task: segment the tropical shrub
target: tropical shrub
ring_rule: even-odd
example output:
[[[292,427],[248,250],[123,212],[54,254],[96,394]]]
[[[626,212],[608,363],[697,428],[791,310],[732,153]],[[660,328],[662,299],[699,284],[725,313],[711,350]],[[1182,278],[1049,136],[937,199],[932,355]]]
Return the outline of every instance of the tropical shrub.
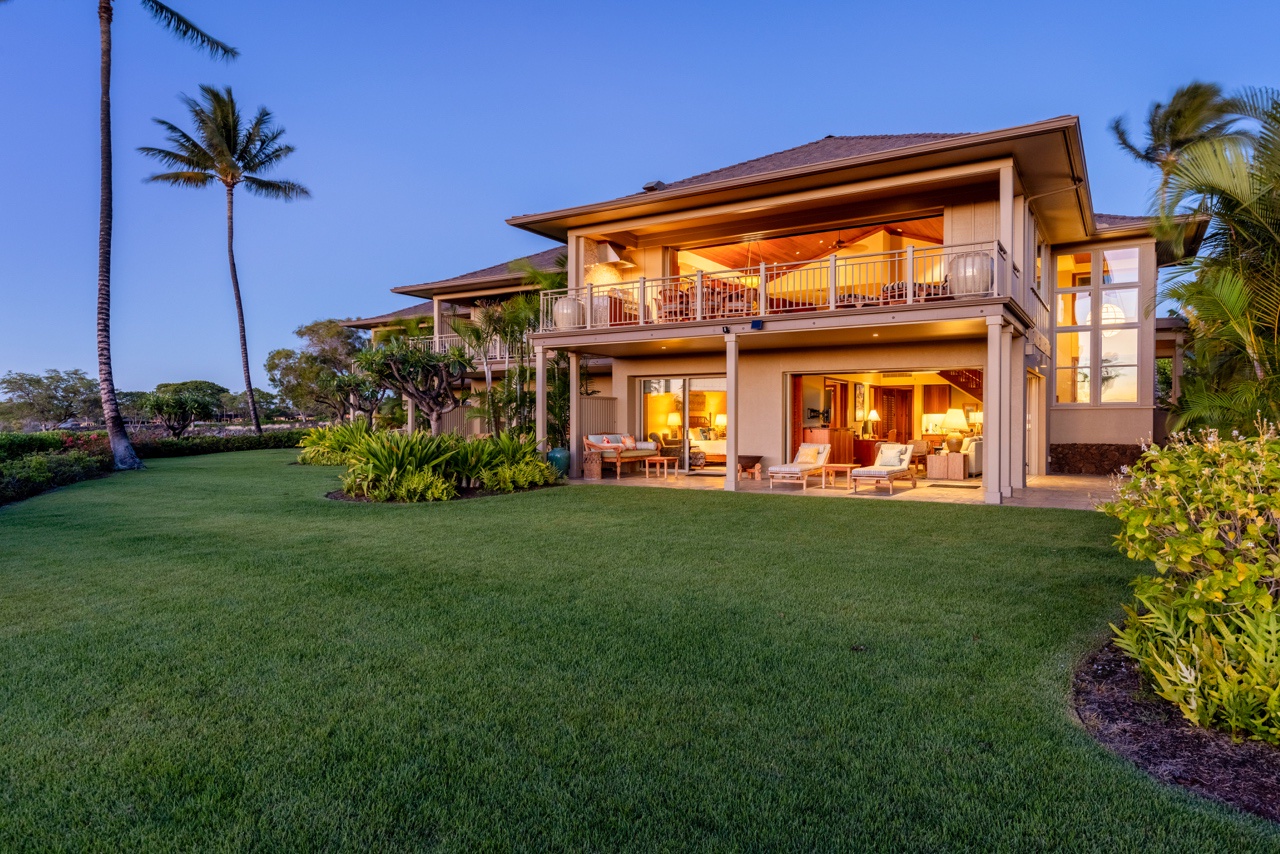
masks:
[[[368,435],[352,446],[348,453],[348,470],[342,481],[345,492],[350,495],[365,497],[378,501],[394,500],[402,479],[420,472],[431,472],[440,476],[446,462],[456,448],[456,439],[450,435],[438,436],[423,433],[375,432]]]
[[[396,482],[393,489],[393,496],[397,501],[412,502],[447,501],[457,496],[458,492],[454,483],[434,471],[428,470],[419,470],[400,477]]]
[[[507,493],[552,483],[558,478],[558,473],[553,466],[541,460],[531,459],[515,463],[502,463],[483,472],[480,479],[485,489],[497,492]]]
[[[77,450],[66,452],[38,452],[0,463],[0,505],[30,497],[50,489],[74,483],[106,473],[112,469],[112,460],[110,456],[96,455]]]
[[[476,486],[480,484],[483,473],[498,463],[497,451],[493,440],[487,437],[473,437],[458,443],[455,454],[450,458],[447,471],[461,486]]]
[[[352,448],[372,432],[365,421],[358,421],[313,429],[298,443],[302,450],[298,458],[299,464],[328,466],[345,465],[348,461],[348,456]]]
[[[1116,543],[1131,558],[1151,561],[1156,572],[1134,580],[1136,606],[1127,607],[1124,628],[1115,628],[1117,645],[1134,659],[1156,693],[1177,706],[1195,724],[1280,744],[1280,481],[1280,439],[1274,426],[1263,424],[1258,438],[1222,438],[1211,430],[1197,437],[1175,436],[1166,447],[1148,449],[1132,469],[1130,480],[1120,485],[1116,499],[1102,508],[1123,524]]]

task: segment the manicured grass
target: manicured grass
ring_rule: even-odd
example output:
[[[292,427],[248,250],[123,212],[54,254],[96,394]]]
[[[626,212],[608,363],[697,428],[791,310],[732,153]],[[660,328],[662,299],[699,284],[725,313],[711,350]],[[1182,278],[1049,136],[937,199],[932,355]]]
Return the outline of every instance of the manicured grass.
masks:
[[[1138,568],[1110,548],[1111,522],[1093,513],[579,486],[439,505],[379,506],[324,501],[337,470],[293,466],[286,450],[149,462],[149,471],[84,483],[0,510],[0,849],[368,849],[471,848],[991,850],[1277,850],[1278,829],[1159,785],[1100,749],[1072,722],[1066,699],[1072,662],[1102,637]]]

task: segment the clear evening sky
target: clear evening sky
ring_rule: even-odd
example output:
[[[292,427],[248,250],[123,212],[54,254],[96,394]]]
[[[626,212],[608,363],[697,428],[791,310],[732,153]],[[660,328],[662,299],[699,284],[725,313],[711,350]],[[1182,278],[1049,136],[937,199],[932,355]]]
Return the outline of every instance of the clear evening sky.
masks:
[[[1120,113],[1139,126],[1149,104],[1195,77],[1227,86],[1280,85],[1280,4],[1268,2],[868,3],[645,2],[637,3],[337,2],[333,0],[172,0],[172,5],[243,54],[236,62],[218,62],[177,41],[150,20],[136,0],[117,0],[113,93],[115,146],[114,345],[117,387],[145,391],[159,382],[202,378],[240,389],[237,337],[226,262],[223,193],[143,184],[154,165],[135,153],[136,146],[163,144],[152,116],[187,123],[177,95],[207,83],[232,86],[245,109],[270,106],[298,151],[276,174],[308,185],[314,198],[290,204],[241,196],[237,211],[237,249],[256,384],[266,387],[262,363],[268,350],[293,344],[292,329],[317,318],[371,315],[408,305],[387,288],[446,277],[543,249],[550,243],[504,225],[505,217],[620,196],[653,179],[672,180],[830,135],[989,130],[1065,114],[1081,115],[1095,203],[1105,213],[1143,213],[1153,176],[1118,150],[1106,127]],[[80,367],[96,376],[94,330],[98,180],[98,33],[93,0],[13,0],[0,6],[0,372]]]

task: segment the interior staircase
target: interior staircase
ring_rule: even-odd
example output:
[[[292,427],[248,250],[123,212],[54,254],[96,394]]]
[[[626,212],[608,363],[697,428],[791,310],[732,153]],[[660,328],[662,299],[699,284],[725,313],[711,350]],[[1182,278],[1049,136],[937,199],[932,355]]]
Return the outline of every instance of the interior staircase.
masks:
[[[941,370],[937,372],[941,378],[980,401],[983,401],[983,371],[960,369],[958,370]]]

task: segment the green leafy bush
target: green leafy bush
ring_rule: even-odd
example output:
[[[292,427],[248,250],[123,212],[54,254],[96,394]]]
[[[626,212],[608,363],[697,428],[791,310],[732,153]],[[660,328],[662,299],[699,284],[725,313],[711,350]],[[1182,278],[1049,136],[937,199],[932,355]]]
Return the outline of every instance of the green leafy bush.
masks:
[[[111,458],[75,450],[65,452],[45,452],[29,454],[21,458],[0,463],[0,505],[30,497],[50,489],[78,482],[110,471],[112,464]]]
[[[1257,439],[1223,439],[1211,431],[1197,438],[1175,437],[1166,447],[1148,449],[1133,467],[1130,480],[1119,486],[1116,500],[1102,508],[1122,523],[1118,547],[1131,558],[1152,561],[1156,572],[1133,581],[1137,607],[1127,607],[1125,627],[1116,629],[1116,644],[1133,658],[1159,695],[1176,704],[1187,719],[1200,726],[1225,728],[1233,733],[1280,744],[1280,532],[1280,440],[1273,426],[1264,425]]]
[[[350,450],[371,433],[366,421],[353,422],[314,429],[300,441],[299,446],[303,449],[299,455],[298,462],[305,465],[334,466],[347,464]]]
[[[0,432],[0,461],[15,459],[32,453],[57,451],[63,449],[65,438],[70,434],[64,431],[47,431],[35,433],[18,433]]]
[[[440,476],[446,462],[456,449],[456,439],[452,436],[435,436],[423,433],[375,432],[369,434],[352,446],[348,453],[348,470],[343,479],[344,491],[351,495],[367,497],[379,501],[394,500],[401,479],[418,472],[432,472]]]
[[[483,472],[480,478],[484,488],[496,492],[508,493],[552,483],[557,479],[558,473],[553,466],[541,460],[531,459],[513,463],[502,463]]]
[[[296,448],[312,429],[305,428],[264,432],[261,436],[252,433],[230,436],[195,436],[178,439],[138,435],[133,438],[134,448],[141,458],[165,458],[240,451]]]
[[[419,470],[400,477],[395,484],[393,494],[396,500],[407,502],[447,501],[457,496],[458,492],[454,483],[433,471]]]

